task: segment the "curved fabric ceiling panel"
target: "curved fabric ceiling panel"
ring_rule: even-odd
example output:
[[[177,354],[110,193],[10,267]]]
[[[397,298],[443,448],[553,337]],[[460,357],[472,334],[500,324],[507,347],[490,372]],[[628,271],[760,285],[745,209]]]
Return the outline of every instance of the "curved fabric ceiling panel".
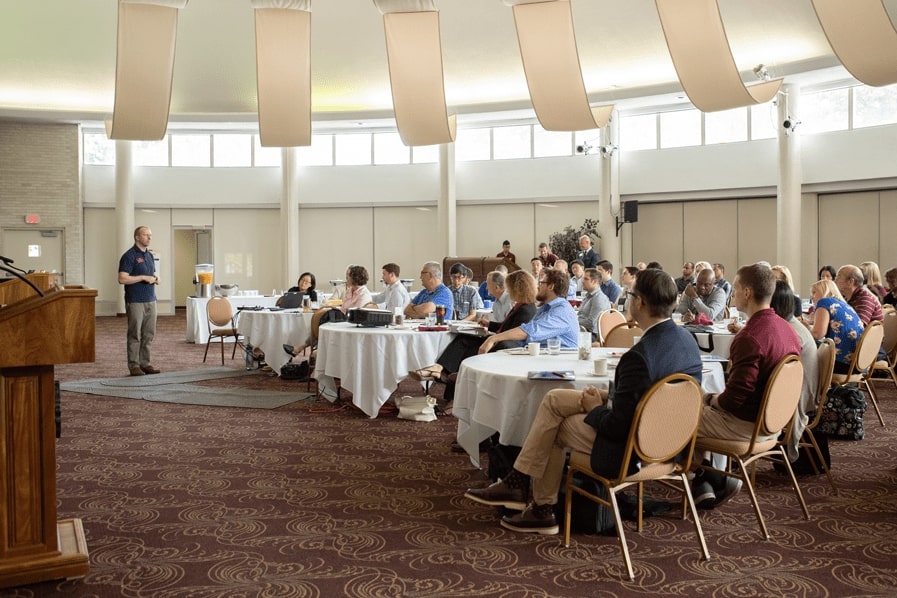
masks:
[[[439,16],[432,0],[374,0],[374,4],[383,14],[390,79],[396,123],[402,142],[409,146],[419,146],[454,142],[456,130],[455,115],[448,115],[445,97]]]
[[[166,133],[169,116],[177,30],[178,10],[187,5],[187,0],[120,0],[118,7],[118,22],[115,91],[113,114],[111,121],[107,121],[107,134],[110,139],[131,140],[160,140]]]
[[[523,65],[532,103],[541,126],[547,131],[577,131],[605,127],[613,110],[613,105],[590,107],[582,76],[573,23],[572,10],[569,0],[504,0],[505,4],[512,6]]]
[[[767,102],[773,98],[781,86],[782,79],[767,81],[746,87],[740,77],[728,41],[716,0],[655,0],[657,9],[672,61],[683,89],[691,102],[699,109],[707,113]]]
[[[840,0],[812,0],[813,7],[824,32],[835,54],[846,69],[858,80],[870,86],[883,86],[897,83],[897,30],[890,18],[883,2],[876,0],[854,0],[847,2]]]
[[[255,15],[258,109],[260,140],[261,146],[276,147],[310,146],[311,142],[311,0],[252,0]]]

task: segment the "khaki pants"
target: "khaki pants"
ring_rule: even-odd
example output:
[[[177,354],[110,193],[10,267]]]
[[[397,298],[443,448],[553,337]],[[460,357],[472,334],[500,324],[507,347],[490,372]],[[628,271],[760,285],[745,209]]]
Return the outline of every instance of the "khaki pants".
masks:
[[[565,449],[590,454],[596,437],[595,429],[584,422],[586,412],[582,404],[582,391],[567,389],[557,389],[548,392],[543,399],[520,454],[515,461],[514,468],[532,477],[533,499],[537,505],[555,504],[562,479],[565,461]]]
[[[126,313],[128,322],[127,335],[127,356],[129,369],[151,365],[151,345],[155,334],[156,322],[156,302],[148,302],[144,303],[126,303]]]

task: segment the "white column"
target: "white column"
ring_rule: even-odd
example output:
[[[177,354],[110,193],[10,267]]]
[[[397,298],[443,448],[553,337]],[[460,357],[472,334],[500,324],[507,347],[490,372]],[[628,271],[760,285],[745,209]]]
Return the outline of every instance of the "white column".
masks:
[[[616,231],[616,216],[622,217],[620,210],[619,181],[619,150],[607,153],[602,152],[600,162],[601,177],[598,212],[599,223],[598,228],[601,238],[600,244],[597,248],[602,258],[609,261],[613,264],[615,278],[621,266],[622,242]],[[608,125],[601,130],[601,147],[613,147],[618,136],[618,112],[614,111]]]
[[[801,199],[802,171],[800,155],[800,140],[799,127],[795,125],[799,119],[799,102],[800,89],[798,85],[787,84],[782,86],[777,109],[778,120],[779,178],[777,192],[777,245],[776,262],[788,266],[795,281],[803,280],[801,269]],[[783,125],[787,121],[791,125],[787,128]]]
[[[134,202],[131,186],[131,180],[133,171],[132,142],[123,140],[115,140],[116,157],[114,170],[115,188],[116,248],[116,272],[110,274],[117,278],[118,258],[134,244],[134,231],[135,227]],[[120,284],[117,296],[117,313],[125,314],[124,291]]]
[[[455,164],[455,150],[454,143],[440,144],[439,153],[440,177],[440,197],[438,206],[437,223],[438,230],[441,231],[441,245],[443,249],[443,256],[457,256],[456,195]]]
[[[284,147],[282,151],[282,175],[283,189],[280,208],[281,218],[281,245],[284,249],[282,265],[281,284],[288,289],[298,277],[300,273],[299,236],[299,217],[298,213],[299,197],[299,181],[298,150],[294,147]]]

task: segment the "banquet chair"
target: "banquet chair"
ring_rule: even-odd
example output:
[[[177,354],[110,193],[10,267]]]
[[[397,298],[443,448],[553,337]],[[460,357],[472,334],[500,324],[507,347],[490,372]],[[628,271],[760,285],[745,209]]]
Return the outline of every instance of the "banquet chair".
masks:
[[[804,448],[808,451],[812,449],[815,453],[815,458],[810,460],[813,462],[818,459],[826,475],[835,495],[837,495],[838,491],[833,479],[830,469],[823,456],[813,432],[820,422],[828,391],[830,387],[835,363],[835,348],[833,339],[825,338],[817,349],[818,373],[817,400],[815,415],[808,423],[798,444],[798,450]],[[818,471],[813,463],[814,470]]]
[[[209,336],[204,354],[203,364],[205,363],[211,342],[217,338],[221,346],[221,364],[224,365],[224,338],[234,337],[234,344],[232,355],[233,360],[240,340],[240,335],[237,330],[235,317],[230,302],[224,297],[216,296],[209,299],[206,307]]]
[[[683,520],[687,517],[686,508],[690,511],[704,558],[709,561],[709,553],[693,498],[688,473],[692,458],[703,404],[701,388],[693,377],[681,373],[668,376],[655,383],[645,394],[637,406],[626,444],[623,461],[617,475],[612,478],[600,476],[591,469],[589,454],[573,451],[570,456],[570,464],[566,479],[564,541],[565,548],[570,546],[572,496],[576,493],[613,511],[618,539],[630,581],[634,580],[633,568],[627,545],[617,497],[618,493],[631,486],[637,486],[637,529],[640,533],[643,527],[642,506],[645,482],[657,481],[683,494]],[[573,478],[576,473],[593,479],[605,487],[607,498],[597,496],[575,484]],[[628,474],[632,462],[640,462],[636,472]]]
[[[870,321],[863,332],[857,344],[847,374],[834,373],[832,379],[832,386],[842,386],[854,383],[862,390],[864,387],[868,394],[882,426],[885,425],[877,403],[877,397],[874,389],[870,381],[873,366],[876,362],[879,350],[882,345],[884,334],[884,328],[880,321]]]
[[[626,316],[621,312],[614,309],[608,309],[598,314],[597,322],[598,342],[604,347],[606,335],[615,327],[626,322]]]
[[[889,310],[883,310],[884,316],[882,324],[883,328],[883,335],[882,348],[886,356],[884,360],[877,360],[872,367],[872,372],[881,371],[887,372],[892,382],[897,386],[897,373],[895,373],[895,367],[897,367],[897,311],[891,309]]]
[[[608,333],[603,346],[608,347],[631,348],[634,344],[634,337],[642,335],[643,331],[636,322],[625,322],[616,326]]]
[[[783,431],[786,438],[790,436],[794,413],[799,403],[803,379],[803,368],[798,355],[787,355],[776,366],[767,383],[750,439],[697,438],[695,451],[700,452],[710,452],[726,455],[729,465],[725,470],[703,464],[704,469],[740,479],[747,490],[764,539],[769,540],[769,534],[757,498],[753,480],[757,461],[763,459],[782,462],[789,475],[795,492],[806,519],[810,518],[808,510],[784,447],[777,439]],[[732,468],[732,461],[738,464],[737,470]],[[770,439],[759,440],[761,436]]]

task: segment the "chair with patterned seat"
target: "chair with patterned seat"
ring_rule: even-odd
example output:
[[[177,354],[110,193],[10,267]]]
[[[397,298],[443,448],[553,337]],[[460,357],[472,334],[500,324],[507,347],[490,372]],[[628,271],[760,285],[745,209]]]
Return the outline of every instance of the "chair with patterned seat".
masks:
[[[621,312],[614,309],[609,309],[599,313],[596,324],[598,341],[603,347],[607,334],[615,327],[626,322],[626,316]]]
[[[607,335],[603,347],[630,348],[634,345],[635,337],[641,336],[643,331],[636,322],[625,322],[614,327]]]
[[[882,426],[885,426],[877,401],[877,396],[870,380],[884,336],[884,328],[880,321],[871,321],[865,328],[858,342],[849,366],[848,372],[844,374],[834,373],[832,379],[832,386],[841,386],[849,384],[856,384],[862,390],[864,388],[870,399]]]
[[[823,456],[822,452],[813,432],[821,421],[823,410],[831,383],[835,361],[835,347],[833,339],[825,338],[817,350],[818,372],[817,401],[815,414],[812,420],[808,423],[798,444],[798,449],[814,450],[816,458],[810,460],[817,472],[815,461],[819,462],[833,489],[833,493],[837,495],[838,491],[833,479],[830,469]]]

